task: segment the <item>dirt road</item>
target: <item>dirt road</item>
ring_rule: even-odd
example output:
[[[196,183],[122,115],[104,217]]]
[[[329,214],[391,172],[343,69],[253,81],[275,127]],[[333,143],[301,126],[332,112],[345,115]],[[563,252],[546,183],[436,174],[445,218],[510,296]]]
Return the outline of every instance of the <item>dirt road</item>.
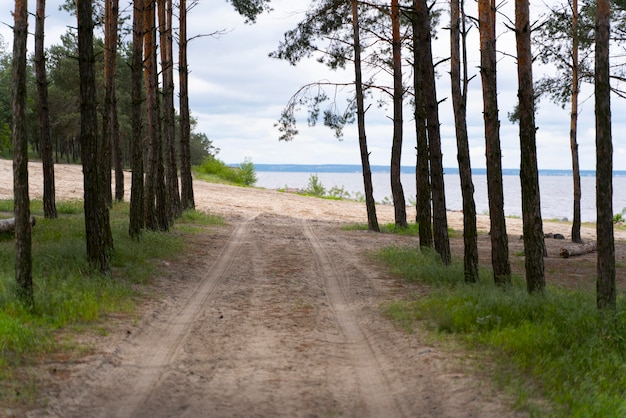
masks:
[[[390,276],[368,258],[368,252],[387,245],[414,245],[414,238],[341,230],[339,219],[364,221],[362,205],[351,202],[328,202],[260,190],[231,188],[197,183],[195,189],[198,207],[224,214],[229,225],[191,237],[192,250],[176,262],[164,265],[164,272],[147,291],[154,296],[142,304],[138,318],[111,319],[105,335],[85,335],[94,352],[79,361],[47,364],[47,370],[54,370],[45,408],[28,413],[30,417],[491,417],[517,416],[509,410],[510,400],[492,390],[489,383],[475,378],[462,363],[463,356],[422,343],[419,330],[411,336],[398,329],[381,314],[380,305],[418,290]],[[57,166],[58,189],[80,195],[80,167]]]

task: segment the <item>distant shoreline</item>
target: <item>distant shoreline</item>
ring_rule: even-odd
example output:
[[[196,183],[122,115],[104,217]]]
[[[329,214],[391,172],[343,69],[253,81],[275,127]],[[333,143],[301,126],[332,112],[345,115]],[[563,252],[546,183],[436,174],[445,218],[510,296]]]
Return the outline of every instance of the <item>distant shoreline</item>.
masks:
[[[254,164],[255,170],[265,172],[293,172],[316,173],[352,173],[361,172],[361,166],[353,164]],[[572,176],[572,170],[546,169],[539,169],[539,175],[544,176]],[[373,165],[370,170],[374,173],[389,173],[389,166]],[[515,176],[519,176],[519,169],[503,169],[503,175],[507,176],[511,175]],[[595,177],[595,170],[581,170],[580,175],[584,177]],[[415,167],[402,166],[401,171],[405,174],[415,174]],[[486,175],[486,168],[473,168],[472,173],[476,175]],[[458,168],[452,167],[444,168],[445,174],[459,174]],[[621,170],[617,170],[612,174],[616,177],[626,177],[626,171]],[[236,164],[231,165],[236,166]]]

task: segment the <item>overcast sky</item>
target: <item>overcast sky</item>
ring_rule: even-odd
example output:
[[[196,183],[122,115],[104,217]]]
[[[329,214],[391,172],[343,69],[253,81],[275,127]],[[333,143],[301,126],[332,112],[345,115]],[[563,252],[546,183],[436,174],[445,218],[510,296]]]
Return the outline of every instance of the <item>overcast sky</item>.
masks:
[[[228,163],[239,163],[249,156],[254,163],[315,164],[360,164],[356,125],[347,126],[343,141],[338,141],[329,129],[321,125],[311,128],[307,127],[305,113],[299,121],[300,136],[288,143],[278,141],[279,133],[274,126],[289,98],[304,84],[321,80],[344,82],[353,80],[353,72],[331,72],[313,60],[305,61],[295,67],[268,57],[268,53],[276,49],[285,31],[293,27],[303,17],[308,1],[272,0],[273,12],[260,16],[256,25],[247,25],[225,0],[201,1],[189,14],[188,37],[222,31],[221,36],[196,38],[189,44],[190,86],[190,104],[193,116],[198,119],[197,131],[205,133],[221,151],[218,157]],[[569,146],[569,112],[544,100],[539,107],[536,120],[539,167],[543,169],[569,169],[571,165]],[[515,63],[511,57],[502,56],[498,64],[498,82],[503,168],[519,168],[519,150],[518,127],[508,122],[507,114],[516,103],[517,84]],[[373,105],[366,115],[368,145],[371,151],[370,162],[376,165],[389,165],[392,127],[390,118],[391,108],[378,110]],[[477,168],[485,167],[481,85],[479,75],[470,84],[468,118],[472,165]],[[587,87],[580,112],[579,144],[582,169],[595,169],[595,145],[593,99]],[[440,106],[444,167],[456,167],[456,147],[451,102],[448,98]],[[626,130],[623,116],[626,112],[623,99],[613,98],[614,169],[626,171],[625,146],[622,133]],[[57,11],[60,0],[47,0],[48,18],[46,25],[46,46],[57,43],[60,35],[76,23],[69,14]],[[403,165],[415,165],[415,137],[411,109],[407,106],[405,122]],[[11,29],[13,1],[0,0],[1,21],[0,33],[10,48],[12,41]],[[498,49],[515,54],[513,34],[507,32],[500,19]],[[449,97],[449,76],[445,67],[439,70],[438,97],[441,101]],[[439,59],[448,55],[447,31],[440,29],[434,53]],[[476,75],[479,57],[476,38],[469,47],[473,52],[471,73]],[[534,0],[530,7],[537,12],[543,2]],[[536,65],[534,75],[537,79],[545,70]],[[29,10],[34,11],[35,1],[29,0]],[[34,32],[34,18],[30,18],[30,31]],[[443,13],[442,22],[448,22],[448,14]],[[469,2],[468,7],[475,8],[475,2]],[[125,2],[120,0],[120,8],[126,7]],[[477,38],[477,29],[471,34]]]

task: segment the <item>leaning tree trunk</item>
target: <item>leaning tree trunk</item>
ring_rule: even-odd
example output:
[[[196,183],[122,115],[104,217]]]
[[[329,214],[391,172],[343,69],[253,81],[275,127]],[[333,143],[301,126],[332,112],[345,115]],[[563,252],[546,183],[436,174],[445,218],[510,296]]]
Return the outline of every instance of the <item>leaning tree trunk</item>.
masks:
[[[99,158],[102,158],[102,150],[99,145],[97,129],[96,91],[95,76],[95,57],[93,47],[93,22],[92,3],[88,1],[79,1],[77,5],[78,37],[78,51],[80,86],[81,120],[81,129],[80,138],[84,183],[84,204],[87,252],[89,263],[104,273],[110,272],[109,252],[112,248],[111,231],[109,221],[108,208],[101,185],[102,185]]]
[[[190,139],[190,120],[188,90],[187,35],[187,11],[186,0],[179,0],[179,80],[180,118],[179,122],[180,126],[180,142],[181,184],[181,205],[183,210],[191,209],[195,208],[195,203],[193,189],[193,182],[191,170]]]
[[[571,107],[570,122],[570,143],[572,158],[573,192],[574,196],[573,207],[572,242],[577,243],[582,243],[581,230],[581,184],[577,136],[578,114],[578,102],[580,82],[579,77],[579,56],[578,51],[579,47],[578,26],[578,0],[572,0],[572,79]]]
[[[142,87],[143,55],[143,36],[144,0],[138,0],[133,3],[133,35],[131,69],[131,122],[132,128],[131,151],[131,167],[132,171],[129,225],[129,234],[133,239],[138,239],[144,225],[143,210],[144,176],[143,170],[142,117],[143,92]]]
[[[407,227],[406,206],[404,193],[401,181],[401,158],[403,134],[402,130],[403,124],[403,97],[402,68],[401,53],[402,43],[400,35],[400,10],[398,0],[392,0],[391,5],[393,72],[394,87],[393,88],[393,133],[390,174],[391,178],[391,188],[395,213],[395,222],[396,226],[403,227]]]
[[[429,158],[429,149],[426,125],[426,115],[424,93],[424,71],[421,67],[426,64],[421,56],[421,45],[417,35],[420,31],[420,23],[417,16],[413,16],[412,23],[413,30],[414,86],[414,115],[416,131],[416,148],[417,152],[416,169],[416,220],[418,224],[419,243],[421,250],[433,247],[432,215],[431,206],[431,192]],[[419,0],[413,0],[413,10],[417,12]]]
[[[18,288],[18,297],[26,305],[32,307],[34,303],[34,297],[32,275],[32,234],[30,222],[30,206],[28,180],[28,148],[26,118],[26,76],[28,21],[27,0],[16,0],[15,3],[13,32],[14,36],[12,70],[12,115],[13,165],[14,206],[15,224],[15,271]]]
[[[597,305],[599,309],[608,309],[615,310],[616,306],[615,256],[613,223],[612,186],[612,146],[609,68],[610,4],[610,0],[598,0],[596,13],[595,80],[595,109],[596,131],[596,195],[597,217]]]
[[[504,210],[501,157],[497,96],[496,59],[495,0],[478,0],[479,25],[481,58],[481,71],[484,110],[483,114],[485,127],[487,177],[490,223],[491,228],[490,233],[492,252],[492,265],[495,283],[499,285],[509,285],[511,281],[511,272],[509,258],[508,240]]]
[[[542,292],[545,288],[544,263],[544,255],[545,249],[541,214],[539,180],[537,161],[536,136],[533,81],[532,72],[531,30],[529,0],[515,0],[515,17],[518,77],[519,119],[520,135],[521,165],[520,172],[522,200],[523,233],[527,289],[529,293]]]
[[[467,129],[467,98],[468,84],[466,42],[466,35],[464,5],[464,0],[450,0],[451,14],[450,36],[451,46],[451,88],[454,113],[457,144],[457,155],[463,204],[464,240],[464,272],[465,282],[474,283],[479,280],[478,265],[478,252],[476,214],[470,157],[469,143]],[[461,80],[461,53],[463,65],[463,77]]]
[[[419,0],[417,4],[416,17],[419,27],[418,38],[420,42],[420,55],[425,64],[420,66],[423,71],[423,95],[426,111],[426,121],[428,136],[430,160],[430,168],[432,192],[433,225],[435,249],[440,256],[444,264],[450,264],[451,258],[447,219],[447,211],[445,197],[444,172],[442,158],[440,128],[436,93],[434,67],[432,57],[431,32],[431,21],[426,0]]]
[[[363,175],[367,214],[368,218],[368,229],[379,233],[380,229],[377,219],[375,201],[373,195],[372,177],[371,173],[365,128],[365,111],[363,93],[361,62],[361,54],[360,35],[358,5],[357,0],[351,0],[353,25],[354,55],[355,82],[357,109],[357,120],[361,160]]]
[[[54,166],[50,128],[49,108],[48,97],[48,86],[46,68],[44,44],[45,8],[45,0],[38,0],[36,8],[35,51],[35,66],[39,105],[38,103],[39,117],[40,139],[40,153],[42,161],[43,175],[43,198],[44,216],[49,219],[54,219],[58,217],[55,200],[55,187]]]

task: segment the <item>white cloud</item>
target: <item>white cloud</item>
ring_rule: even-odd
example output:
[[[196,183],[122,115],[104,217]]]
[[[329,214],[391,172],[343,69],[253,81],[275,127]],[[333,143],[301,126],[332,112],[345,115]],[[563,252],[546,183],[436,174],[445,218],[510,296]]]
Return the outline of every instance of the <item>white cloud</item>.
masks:
[[[202,1],[189,13],[188,36],[206,35],[224,31],[222,35],[195,38],[189,45],[190,85],[190,102],[193,116],[198,119],[198,130],[205,133],[221,151],[220,157],[229,163],[237,163],[250,156],[255,163],[360,163],[360,158],[355,126],[347,126],[344,141],[337,141],[331,131],[320,124],[313,128],[307,127],[304,114],[298,127],[301,133],[292,143],[281,143],[277,140],[279,133],[274,126],[283,107],[295,91],[304,84],[324,79],[344,82],[353,80],[352,71],[332,72],[313,60],[304,61],[295,67],[268,57],[269,52],[276,49],[285,31],[293,27],[304,15],[306,4],[287,0],[272,0],[274,12],[260,16],[256,25],[247,25],[225,0],[212,2]],[[539,167],[568,169],[571,165],[569,150],[569,112],[545,101],[541,103],[536,119]],[[509,56],[501,55],[498,64],[498,78],[503,166],[509,168],[519,167],[519,150],[518,127],[509,122],[507,116],[517,102],[517,75],[514,60]],[[470,73],[476,76],[470,85],[468,101],[468,127],[473,168],[485,167],[485,151],[477,34],[474,28],[470,34]],[[378,110],[374,104],[367,115],[367,134],[372,164],[387,165],[389,161],[392,125],[388,117],[392,108]],[[456,148],[447,69],[443,65],[439,70],[438,95],[443,102],[440,108],[444,166],[456,166]],[[579,136],[581,165],[582,169],[593,169],[595,165],[595,145],[593,99],[584,103],[580,116]],[[613,102],[614,169],[626,170],[626,147],[620,136],[626,128],[620,116],[626,112],[623,100],[615,98]],[[47,45],[56,41],[68,26],[75,26],[74,18],[57,9],[62,0],[48,0]],[[414,121],[407,104],[404,133],[403,165],[415,165]],[[6,10],[0,17],[0,32],[8,45],[11,41],[12,1],[0,0],[0,10]],[[513,34],[503,27],[500,17],[498,49],[515,54]],[[438,57],[446,57],[449,46],[446,29],[439,29],[435,52]],[[445,11],[441,16],[442,26],[447,26],[448,15]],[[541,76],[542,67],[535,66],[535,78]],[[533,10],[538,10],[543,3],[532,2]],[[30,10],[34,10],[35,0],[30,0]],[[468,8],[475,8],[475,3],[467,3]],[[475,10],[468,9],[468,14],[476,15]],[[35,23],[31,17],[31,32]]]

